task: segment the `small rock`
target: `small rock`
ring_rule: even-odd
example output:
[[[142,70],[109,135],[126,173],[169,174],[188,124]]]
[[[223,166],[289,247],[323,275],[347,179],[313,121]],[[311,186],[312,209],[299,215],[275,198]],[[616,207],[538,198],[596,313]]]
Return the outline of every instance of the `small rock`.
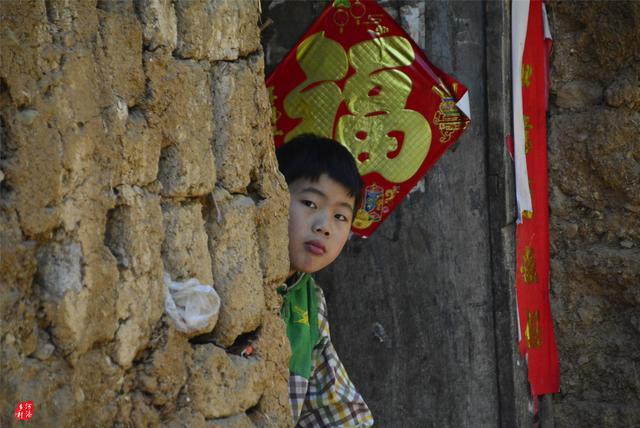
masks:
[[[49,359],[55,350],[55,346],[51,343],[49,334],[45,331],[41,329],[38,329],[37,342],[37,347],[33,355],[36,359],[43,361]]]
[[[575,237],[577,234],[579,229],[578,225],[574,224],[575,223],[570,223],[566,228],[566,235],[569,237]]]
[[[39,116],[39,112],[37,110],[31,109],[23,109],[19,114],[20,121],[24,123],[24,124],[31,125],[36,117]]]
[[[38,271],[39,282],[50,294],[57,298],[63,297],[68,291],[79,292],[82,288],[82,250],[80,245],[76,243],[61,244],[53,243],[43,247],[38,253],[37,256],[39,266]]]
[[[560,87],[557,92],[556,104],[562,108],[578,108],[598,104],[600,103],[603,95],[603,90],[598,84],[588,81],[571,81]]]
[[[633,247],[634,245],[634,243],[628,240],[624,240],[620,242],[620,246],[628,249]]]
[[[626,204],[624,207],[626,209],[635,213],[640,213],[640,206],[638,206],[630,204]]]
[[[14,344],[16,340],[14,336],[10,333],[8,333],[5,337],[5,344],[10,345]]]
[[[85,399],[85,395],[83,390],[81,389],[83,388],[78,388],[75,392],[75,396],[76,402],[83,402]]]
[[[46,343],[42,348],[38,348],[34,354],[35,357],[40,360],[45,360],[51,357],[51,356],[55,350],[55,346],[50,343]]]

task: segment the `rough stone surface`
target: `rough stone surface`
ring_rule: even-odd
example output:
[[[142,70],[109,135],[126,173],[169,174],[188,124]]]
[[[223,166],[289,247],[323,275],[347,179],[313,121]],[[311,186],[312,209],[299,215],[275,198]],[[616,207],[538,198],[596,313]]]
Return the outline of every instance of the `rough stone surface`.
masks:
[[[193,350],[189,344],[177,330],[170,328],[157,335],[152,337],[153,351],[143,358],[143,363],[137,377],[138,386],[144,392],[151,395],[151,403],[158,406],[165,406],[165,410],[171,411],[176,408],[176,399],[181,389],[185,385],[188,378],[188,368],[192,363]]]
[[[171,276],[173,280],[183,281],[190,278],[197,278],[201,284],[213,285],[211,258],[209,254],[207,243],[207,237],[204,226],[204,220],[202,216],[202,205],[198,202],[183,203],[170,201],[166,201],[163,205],[163,210],[165,229],[165,240],[162,246],[162,254],[166,270]]]
[[[31,2],[0,1],[0,285],[0,426],[17,426],[12,413],[19,400],[34,400],[33,426],[237,427],[290,425],[286,379],[289,351],[275,290],[288,271],[286,229],[288,193],[275,166],[257,23],[258,1],[99,0],[95,1],[39,0]],[[196,279],[222,289],[222,320],[216,344],[203,344],[176,330],[165,312],[165,271],[177,280]],[[248,331],[256,351],[248,360],[235,354],[237,347],[226,348]],[[214,152],[227,156],[221,163],[223,179],[217,178]],[[239,93],[226,92],[219,82],[232,82]],[[236,173],[230,158],[247,169]]]
[[[219,319],[214,334],[218,343],[224,346],[231,346],[239,335],[253,331],[260,325],[265,304],[262,276],[260,272],[256,231],[256,207],[251,198],[244,196],[232,196],[227,191],[220,189],[213,194],[213,206],[208,209],[207,230],[209,237],[209,248],[211,252],[214,283],[222,301]]]
[[[250,417],[245,414],[239,414],[234,416],[227,418],[220,419],[212,421],[210,428],[252,428],[256,426],[252,421]]]
[[[114,104],[103,110],[103,117],[108,126],[107,138],[113,141],[113,155],[117,161],[113,167],[113,186],[123,184],[145,186],[154,182],[158,174],[158,165],[161,149],[161,141],[157,129],[149,127],[143,112],[138,108],[129,109],[123,99],[116,98]]]
[[[619,107],[624,106],[637,111],[640,109],[640,65],[636,63],[629,66],[626,70],[622,70],[619,74],[614,77],[612,82],[610,82],[605,92],[605,99],[608,105],[612,107]]]
[[[552,61],[552,88],[549,137],[551,249],[551,297],[561,365],[561,392],[554,397],[554,417],[556,427],[593,426],[640,426],[640,386],[637,372],[640,365],[640,319],[638,315],[640,266],[640,147],[637,142],[640,131],[639,95],[640,31],[640,4],[632,1],[583,3],[552,1],[550,5],[554,26],[554,53]]]
[[[162,274],[163,270],[162,261],[159,256],[163,239],[162,218],[159,195],[123,186],[118,188],[119,198],[122,204],[110,211],[105,238],[105,242],[118,261],[120,276],[117,287],[118,297],[116,309],[119,325],[116,335],[115,352],[114,358],[122,367],[129,367],[137,353],[146,346],[152,329],[161,316],[164,309]]]
[[[264,79],[263,71],[264,67],[261,55],[255,55],[247,60],[241,60],[235,63],[220,62],[212,71],[214,77],[213,86],[215,113],[215,121],[218,126],[216,131],[215,146],[216,165],[218,173],[218,178],[224,187],[235,193],[245,193],[250,180],[251,174],[255,166],[255,157],[246,155],[254,153],[254,147],[259,146],[260,139],[264,137],[264,123],[259,122],[264,116],[259,109],[258,98],[264,90],[256,85],[257,80]],[[244,103],[240,100],[251,100],[255,102]]]
[[[113,95],[125,100],[128,106],[132,106],[138,103],[144,94],[145,84],[145,75],[141,66],[143,49],[141,24],[134,13],[133,4],[129,2],[102,2],[107,6],[104,10],[98,9],[99,29],[98,35],[102,46],[96,53],[96,58],[106,78],[105,83]]]
[[[213,135],[213,122],[210,80],[207,66],[194,61],[177,60],[161,53],[145,54],[145,65],[149,78],[149,88],[150,96],[147,100],[151,125],[162,129],[163,140],[159,168],[159,178],[163,186],[163,196],[181,197],[202,195],[212,191],[216,177],[211,142]]]
[[[152,51],[160,47],[166,47],[173,50],[177,44],[177,20],[174,8],[171,0],[135,0],[135,4],[141,20],[143,28],[143,34],[145,47]]]
[[[254,358],[245,358],[240,356],[227,354],[224,350],[214,345],[206,344],[200,346],[194,351],[193,360],[198,370],[191,372],[186,391],[192,399],[194,403],[193,407],[207,418],[216,418],[227,417],[245,411],[258,403],[264,388],[264,376],[262,363]]]
[[[178,22],[178,55],[183,58],[206,59],[213,61],[223,60],[228,61],[236,60],[240,56],[244,56],[258,49],[260,43],[259,30],[257,26],[259,15],[259,2],[251,0],[209,0],[201,1],[179,0],[175,2]]]
[[[601,103],[603,91],[599,84],[589,81],[570,81],[557,89],[556,94],[556,106],[563,108],[572,108],[579,109],[591,105]]]

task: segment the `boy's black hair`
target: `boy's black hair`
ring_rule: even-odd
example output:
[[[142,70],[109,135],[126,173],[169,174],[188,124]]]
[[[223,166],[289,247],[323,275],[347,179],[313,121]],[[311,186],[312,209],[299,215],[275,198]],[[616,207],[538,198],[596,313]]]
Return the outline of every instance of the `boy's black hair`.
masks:
[[[354,215],[360,205],[363,182],[358,172],[355,160],[349,150],[337,141],[312,134],[302,134],[285,143],[276,150],[276,154],[280,170],[289,184],[300,178],[307,179],[313,182],[318,180],[322,174],[326,174],[331,178],[344,186],[348,191],[349,196],[355,196]]]

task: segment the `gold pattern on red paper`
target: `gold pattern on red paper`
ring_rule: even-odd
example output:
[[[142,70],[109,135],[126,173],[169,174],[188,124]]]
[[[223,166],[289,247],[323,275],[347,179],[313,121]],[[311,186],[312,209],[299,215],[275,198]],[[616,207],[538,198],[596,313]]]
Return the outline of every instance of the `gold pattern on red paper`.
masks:
[[[524,122],[525,140],[525,154],[529,154],[530,151],[532,147],[531,131],[533,128],[533,124],[532,124],[529,116],[525,115],[523,117]]]
[[[465,129],[468,122],[460,112],[456,105],[456,100],[444,85],[438,86],[433,85],[432,91],[438,95],[442,100],[437,111],[434,114],[433,122],[441,132],[440,143],[447,143],[451,138],[454,132]]]
[[[524,251],[523,258],[520,270],[523,278],[523,282],[526,284],[532,284],[537,283],[538,279],[536,268],[536,262],[533,248],[530,246],[526,246]]]
[[[278,97],[274,93],[274,86],[268,87],[269,99],[271,106],[271,117],[270,119],[273,136],[279,136],[285,134],[280,130],[279,130],[276,124],[282,115],[282,114],[275,106],[275,102]]]
[[[521,77],[522,85],[524,88],[528,88],[531,84],[531,79],[533,72],[533,67],[529,64],[523,64],[522,66],[521,73]]]
[[[398,185],[386,190],[382,187],[374,183],[365,187],[362,206],[357,212],[354,222],[354,227],[361,229],[365,229],[375,222],[379,222],[389,209],[387,205],[397,196],[399,189]]]
[[[305,72],[306,80],[287,95],[284,101],[285,112],[290,117],[303,120],[285,136],[285,141],[303,133],[311,133],[331,137],[337,110],[344,100],[350,113],[339,117],[336,126],[336,136],[354,155],[361,175],[376,172],[392,183],[402,182],[414,175],[426,157],[431,141],[431,130],[427,121],[420,113],[404,108],[412,87],[411,78],[396,68],[411,64],[414,59],[412,46],[407,39],[398,36],[382,37],[364,41],[351,47],[347,55],[340,44],[326,38],[322,32],[311,36],[301,43],[296,54],[301,69]],[[335,82],[345,77],[349,64],[356,72],[347,80],[342,92]],[[330,61],[325,60],[326,55],[330,57]]]
[[[299,85],[285,97],[284,102],[285,113],[292,118],[303,120],[300,124],[286,134],[285,142],[298,135],[306,133],[312,133],[330,138],[333,132],[334,119],[340,104],[343,100],[343,95],[335,81],[342,79],[348,70],[348,60],[343,48],[339,43],[325,37],[324,32],[320,32],[312,35],[303,41],[299,46],[296,53],[296,58],[300,67],[306,75],[306,80]]]
[[[279,135],[274,131],[276,147],[301,134],[310,133],[338,140],[353,154],[368,193],[367,207],[360,205],[353,228],[354,233],[368,236],[409,191],[466,127],[469,121],[458,109],[456,102],[467,92],[463,86],[433,66],[410,38],[376,2],[371,0],[336,0],[328,7],[291,52],[267,80],[269,88],[274,87],[271,99]],[[428,92],[433,85],[441,89],[439,93]],[[441,144],[431,144],[436,138]]]
[[[542,333],[540,321],[540,315],[538,310],[533,311],[527,311],[527,316],[525,332],[525,337],[528,350],[529,349],[537,348],[542,345]]]
[[[350,48],[349,53],[350,64],[357,72],[347,80],[343,92],[347,106],[351,114],[341,116],[338,120],[336,131],[336,138],[347,146],[355,157],[361,175],[376,172],[392,183],[404,182],[415,174],[427,155],[431,140],[431,129],[426,119],[418,112],[405,109],[406,102],[412,88],[411,78],[396,68],[411,64],[415,58],[410,42],[403,37],[391,36],[377,38],[359,43]],[[394,157],[389,154],[395,152]]]

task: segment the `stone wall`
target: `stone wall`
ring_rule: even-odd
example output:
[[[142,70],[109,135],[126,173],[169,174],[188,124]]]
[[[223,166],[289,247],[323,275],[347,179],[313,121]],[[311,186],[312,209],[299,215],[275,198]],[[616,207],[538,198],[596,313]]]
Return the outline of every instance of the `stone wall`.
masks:
[[[150,426],[231,427],[288,426],[287,365],[289,349],[278,312],[279,302],[275,289],[289,270],[286,246],[288,193],[273,154],[259,27],[260,2],[249,0],[86,0],[0,1],[0,229],[0,426],[16,424],[12,412],[19,401],[34,400],[34,426]],[[164,272],[179,281],[195,278],[202,284],[213,284],[223,303],[214,330],[204,340],[179,332],[164,311]],[[256,351],[247,358],[237,354],[250,342]]]
[[[640,426],[640,267],[640,42],[640,3],[635,1],[597,2],[571,2],[551,1],[550,5],[554,38],[549,139],[551,237],[551,294],[561,366],[561,392],[553,400],[556,427],[598,427]]]

